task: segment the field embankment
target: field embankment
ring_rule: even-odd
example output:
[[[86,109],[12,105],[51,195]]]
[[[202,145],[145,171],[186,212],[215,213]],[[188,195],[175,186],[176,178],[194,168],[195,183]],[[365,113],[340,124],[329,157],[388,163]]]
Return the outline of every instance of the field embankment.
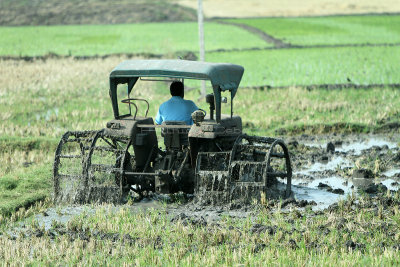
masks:
[[[287,45],[300,46],[330,45],[369,44],[395,44],[400,42],[400,15],[365,15],[363,16],[341,16],[319,17],[281,18],[262,18],[236,19],[220,20],[223,22],[229,22],[235,25],[235,22],[239,26],[243,25],[255,28],[274,37]]]
[[[196,11],[190,7],[186,7],[163,0],[137,0],[133,1],[121,0],[114,1],[104,0],[79,1],[75,0],[64,1],[50,0],[26,1],[16,0],[2,0],[0,3],[0,25],[16,26],[25,25],[56,25],[79,24],[111,24],[132,23],[145,22],[190,21],[196,20]]]

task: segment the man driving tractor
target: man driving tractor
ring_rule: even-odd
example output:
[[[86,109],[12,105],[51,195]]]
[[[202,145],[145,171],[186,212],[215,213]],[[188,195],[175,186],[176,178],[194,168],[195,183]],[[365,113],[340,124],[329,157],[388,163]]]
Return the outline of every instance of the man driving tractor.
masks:
[[[190,100],[184,100],[184,87],[183,83],[179,81],[171,82],[170,88],[170,92],[172,96],[169,100],[161,104],[158,111],[157,115],[155,119],[155,122],[160,125],[164,121],[184,121],[188,125],[192,125],[193,121],[191,117],[191,113],[199,109],[194,102]]]

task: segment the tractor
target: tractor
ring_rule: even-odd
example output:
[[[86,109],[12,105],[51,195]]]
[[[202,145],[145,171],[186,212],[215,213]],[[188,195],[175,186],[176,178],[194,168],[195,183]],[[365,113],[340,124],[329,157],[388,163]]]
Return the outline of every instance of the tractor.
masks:
[[[121,63],[111,71],[109,78],[110,86],[109,92],[114,118],[106,124],[104,129],[93,131],[68,131],[62,136],[55,153],[53,172],[55,202],[84,203],[97,203],[101,202],[118,203],[125,200],[128,195],[135,193],[140,197],[150,194],[169,194],[179,192],[194,194],[195,200],[211,205],[223,203],[242,202],[249,203],[264,196],[285,198],[291,194],[291,181],[292,171],[289,153],[286,144],[280,139],[247,135],[242,132],[242,120],[240,116],[234,115],[233,102],[244,71],[243,67],[235,64],[215,63],[181,60],[128,60]],[[150,104],[148,100],[129,96],[138,82],[166,82],[198,80],[211,82],[212,92],[203,98],[209,107],[205,110],[200,109],[192,113],[193,126],[181,121],[166,121],[159,125],[155,124],[153,118],[148,115]],[[226,109],[230,109],[230,114],[222,114],[222,104],[227,104]]]

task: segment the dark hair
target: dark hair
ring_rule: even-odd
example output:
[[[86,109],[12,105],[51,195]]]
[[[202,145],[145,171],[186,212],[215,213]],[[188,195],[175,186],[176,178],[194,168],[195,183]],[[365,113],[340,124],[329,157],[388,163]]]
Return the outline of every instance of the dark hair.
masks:
[[[172,96],[179,96],[183,97],[184,95],[184,87],[183,83],[179,81],[174,81],[176,82],[172,82],[170,86],[170,92]]]

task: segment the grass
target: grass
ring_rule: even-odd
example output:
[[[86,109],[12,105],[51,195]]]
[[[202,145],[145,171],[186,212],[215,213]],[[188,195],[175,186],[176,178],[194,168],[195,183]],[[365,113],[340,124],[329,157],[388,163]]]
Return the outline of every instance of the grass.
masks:
[[[19,168],[10,173],[0,177],[0,216],[10,215],[14,212],[23,207],[28,207],[37,202],[45,199],[50,196],[51,188],[52,184],[51,179],[51,164],[41,164],[37,165],[33,168]]]
[[[245,67],[245,73],[240,86],[259,86],[263,85],[278,86],[285,86],[319,84],[342,84],[349,83],[348,79],[350,79],[351,83],[364,85],[369,84],[376,84],[399,83],[400,77],[397,70],[400,64],[400,47],[343,47],[339,48],[290,49],[255,51],[244,51],[207,54],[207,60],[214,62],[234,62]]]
[[[398,101],[400,94],[398,90],[394,89],[378,89],[356,90],[352,89],[334,90],[316,90],[308,91],[305,89],[292,87],[292,88],[280,90],[268,90],[266,91],[249,89],[244,91],[239,91],[237,99],[235,99],[235,113],[243,116],[243,121],[249,128],[258,129],[265,129],[269,135],[276,135],[276,132],[293,133],[299,134],[308,132],[316,134],[330,132],[355,132],[370,131],[380,126],[384,123],[388,123],[385,119],[390,118],[394,121],[399,121],[399,115],[398,110],[400,106],[400,101]]]
[[[16,61],[0,61],[0,80],[2,85],[0,103],[0,118],[8,123],[0,125],[0,158],[3,163],[0,167],[0,180],[4,185],[1,198],[4,205],[0,214],[8,214],[17,208],[49,195],[51,190],[51,184],[49,179],[55,148],[62,134],[69,130],[94,130],[103,128],[108,120],[112,119],[112,112],[108,94],[108,84],[107,77],[110,70],[123,59],[119,57],[113,57],[103,60],[97,59],[81,61],[69,59],[30,62]],[[242,117],[246,133],[273,136],[284,134],[298,134],[309,133],[316,134],[330,132],[367,132],[377,130],[391,123],[399,123],[400,91],[388,88],[326,90],[308,90],[296,87],[283,89],[258,90],[254,89],[239,89],[234,102],[234,113]],[[140,97],[148,99],[150,103],[149,115],[154,117],[159,105],[169,98],[168,84],[159,83],[155,86],[150,83],[140,82],[130,97]],[[186,93],[186,98],[194,100],[201,108],[207,110],[209,106],[203,101],[197,101],[198,91],[193,90]],[[41,189],[31,192],[29,188],[36,183],[40,183]],[[224,113],[229,114],[229,103],[223,106]],[[20,181],[16,190],[11,188],[16,181]],[[139,111],[144,110],[143,105]]]
[[[374,44],[389,43],[400,43],[400,15],[382,15],[380,16],[344,16],[322,17],[279,18],[234,19],[229,21],[248,25],[259,29],[271,35],[288,43],[299,45],[323,45],[346,44],[359,44],[370,43]]]
[[[0,68],[4,74],[2,83],[0,113],[3,120],[7,120],[7,125],[0,126],[0,135],[19,137],[39,137],[43,140],[50,137],[57,141],[66,130],[91,130],[104,128],[106,122],[113,117],[109,98],[107,77],[110,70],[123,59],[116,57],[102,60],[75,61],[71,59],[41,61],[30,63],[19,61],[10,66],[7,61],[0,62]],[[304,89],[293,87],[294,88],[266,90],[240,89],[234,102],[235,114],[241,115],[245,124],[252,128],[264,129],[264,134],[273,134],[276,129],[305,125],[335,124],[339,123],[358,124],[373,128],[385,123],[398,121],[399,97],[399,90],[383,88],[356,90],[351,89],[335,90],[318,90],[308,91]],[[168,84],[159,84],[154,88],[151,83],[142,82],[130,97],[141,97],[150,100],[149,115],[154,117],[160,104],[169,98]],[[251,77],[258,77],[252,71],[251,67],[245,65],[246,69],[243,85],[267,83],[263,81],[258,82]],[[197,101],[198,91],[193,90],[186,93],[186,97],[193,100],[204,109],[209,109],[204,101]],[[232,59],[243,53],[225,53]],[[291,79],[305,79],[298,73]],[[316,79],[328,78],[328,70],[326,76],[316,75]],[[254,52],[254,55],[247,58],[259,57],[258,52]],[[276,67],[276,71],[283,73],[283,69]],[[290,83],[281,77],[281,82]],[[224,105],[227,114],[229,105]],[[373,73],[368,68],[366,73]],[[17,85],[12,81],[19,80]]]
[[[208,265],[247,265],[251,266],[274,265],[398,265],[400,211],[398,207],[400,198],[398,193],[381,195],[376,198],[351,196],[330,210],[313,212],[309,207],[302,211],[295,208],[284,211],[278,206],[259,206],[253,218],[236,219],[226,216],[216,224],[201,225],[184,221],[172,221],[170,212],[166,207],[139,211],[129,206],[116,208],[108,206],[96,207],[96,214],[85,213],[75,218],[65,226],[53,222],[50,230],[45,231],[33,217],[24,222],[20,219],[44,211],[42,203],[28,209],[33,204],[51,197],[52,185],[51,174],[54,151],[60,137],[66,130],[93,130],[103,128],[112,115],[108,92],[108,74],[125,57],[114,56],[103,59],[74,60],[70,58],[28,62],[22,61],[0,61],[0,120],[6,123],[0,124],[0,261],[12,265],[99,265]],[[321,90],[307,90],[295,85],[353,83],[361,85],[399,83],[400,47],[345,47],[339,48],[293,49],[207,53],[207,61],[240,63],[246,69],[242,83],[234,102],[234,113],[242,117],[245,131],[261,136],[332,133],[379,131],[400,123],[400,91],[388,88]],[[162,24],[32,27],[0,28],[0,55],[41,55],[53,52],[60,54],[84,55],[147,52],[171,55],[180,50],[197,50],[197,33],[195,23]],[[289,19],[279,24],[280,19],[263,19],[258,21],[264,26],[274,20],[278,36],[309,44],[367,42],[372,37],[382,42],[397,42],[398,31],[391,26],[399,16],[395,16],[388,22],[385,17],[346,17]],[[265,47],[263,41],[237,27],[208,23],[206,46],[208,50],[238,48]],[[160,104],[169,98],[168,84],[160,83],[156,85],[140,81],[131,96],[146,98],[150,103],[149,115],[154,117]],[[198,100],[198,84],[185,80],[188,90],[185,97],[193,100],[202,108],[208,110],[206,102]],[[8,237],[8,230],[14,226],[17,220],[24,230],[16,238]],[[380,171],[382,162],[367,158],[355,165],[365,166],[373,164]],[[289,86],[282,89],[243,89],[247,86]],[[255,232],[255,224],[261,225],[266,231]],[[224,113],[229,113],[229,105],[223,105]],[[400,132],[396,126],[388,131]],[[359,32],[349,35],[350,30]]]
[[[196,23],[187,22],[183,23],[155,23],[110,25],[52,26],[33,26],[15,27],[0,27],[0,55],[27,56],[36,56],[51,53],[62,55],[104,55],[122,53],[137,53],[172,54],[177,51],[187,50],[192,51],[198,51],[198,29]],[[229,25],[223,25],[211,22],[205,24],[205,36],[206,50],[261,47],[268,46],[261,39],[242,29]],[[232,43],[232,35],[236,41]]]
[[[50,265],[56,263],[63,265],[103,264],[112,265],[132,264],[141,265],[294,265],[399,265],[398,251],[400,214],[398,207],[400,197],[396,194],[373,199],[364,196],[340,202],[337,208],[322,212],[290,210],[285,212],[275,207],[274,212],[267,211],[271,207],[260,207],[254,219],[234,220],[228,216],[216,225],[201,226],[172,221],[164,209],[136,212],[125,206],[117,212],[112,212],[110,207],[100,208],[94,215],[86,214],[76,218],[66,226],[54,224],[51,231],[44,231],[34,220],[26,227],[31,234],[12,240],[4,231],[0,232],[0,261],[13,265]],[[340,48],[294,49],[208,53],[206,60],[242,64],[246,69],[241,86],[289,86],[282,89],[240,89],[234,102],[234,112],[242,117],[246,132],[262,135],[318,133],[368,132],[383,129],[388,125],[400,125],[400,91],[388,88],[321,90],[307,90],[295,85],[353,83],[358,84],[378,84],[399,83],[400,47],[344,47]],[[24,208],[51,196],[51,172],[54,150],[61,135],[68,130],[93,130],[103,128],[112,115],[108,92],[108,76],[111,70],[125,58],[116,56],[103,59],[74,60],[70,58],[28,62],[22,61],[0,61],[0,120],[6,122],[0,125],[0,228],[4,230],[17,220],[37,211],[37,206],[25,212]],[[171,55],[180,50],[197,50],[197,32],[195,23],[177,23],[173,24],[156,24],[36,27],[0,28],[0,55],[41,55],[49,53],[83,55],[150,52]],[[397,31],[383,18],[365,17],[371,28],[370,36],[362,19],[354,17],[328,18],[323,23],[321,18],[289,20],[277,27],[288,38],[293,35],[304,43],[314,39],[313,44],[320,42],[367,42],[371,36],[385,42],[397,42]],[[206,46],[208,50],[239,48],[264,47],[265,42],[238,27],[208,23]],[[150,103],[149,115],[154,117],[160,104],[169,98],[168,84],[152,85],[143,81],[130,96],[146,98]],[[186,98],[194,100],[201,108],[208,109],[206,102],[198,100],[198,84],[186,81],[187,88],[195,90],[186,92]],[[252,232],[255,222],[273,230],[260,233]],[[359,30],[362,34],[351,36],[350,31]],[[229,104],[223,106],[224,113],[229,113]],[[399,133],[398,126],[390,130]]]
[[[85,212],[71,221],[65,226],[55,223],[46,232],[34,219],[25,223],[26,232],[15,240],[10,239],[6,235],[0,236],[0,259],[11,264],[51,265],[55,263],[65,265],[91,265],[95,264],[110,265],[146,265],[183,266],[240,265],[252,266],[277,265],[289,266],[298,265],[331,265],[348,266],[371,265],[399,265],[398,250],[400,213],[397,205],[400,203],[398,195],[382,194],[375,198],[350,196],[328,211],[312,211],[309,207],[305,211],[291,210],[283,211],[278,207],[272,212],[260,206],[254,218],[234,219],[227,216],[216,224],[202,225],[185,220],[170,220],[174,217],[163,208],[151,209],[141,211],[126,207],[114,208],[109,206],[95,207],[96,213]]]
[[[12,176],[5,178],[3,176],[22,169],[31,168],[36,168],[38,164],[40,165],[44,163],[50,164],[54,156],[51,152],[55,150],[59,140],[55,138],[49,138],[33,136],[23,138],[16,136],[0,136],[0,158],[2,162],[0,166],[0,175],[1,179],[8,179]]]

